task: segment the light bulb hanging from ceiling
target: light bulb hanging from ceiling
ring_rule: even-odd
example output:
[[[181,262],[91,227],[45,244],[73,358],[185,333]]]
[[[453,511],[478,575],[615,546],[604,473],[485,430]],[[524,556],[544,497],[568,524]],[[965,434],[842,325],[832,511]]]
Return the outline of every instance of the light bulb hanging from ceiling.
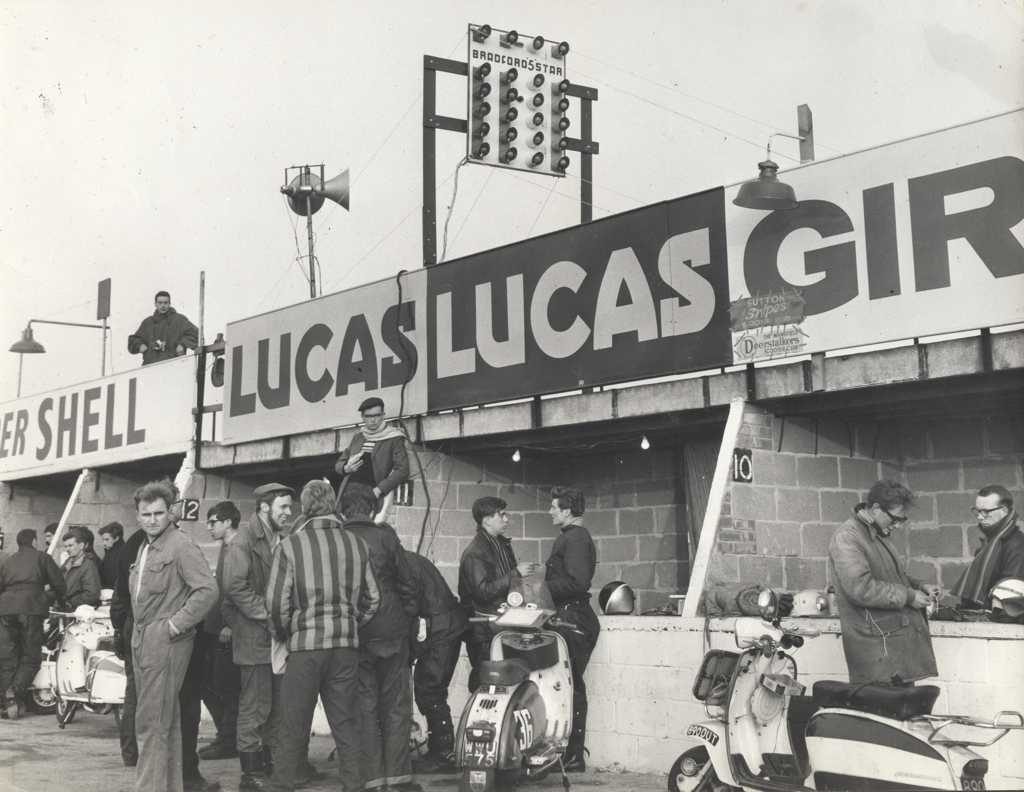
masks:
[[[512,461],[516,463],[521,462],[521,456],[520,451],[517,447],[512,454]]]
[[[641,449],[647,451],[650,447],[650,443],[646,435],[643,435],[641,441],[640,445]]]

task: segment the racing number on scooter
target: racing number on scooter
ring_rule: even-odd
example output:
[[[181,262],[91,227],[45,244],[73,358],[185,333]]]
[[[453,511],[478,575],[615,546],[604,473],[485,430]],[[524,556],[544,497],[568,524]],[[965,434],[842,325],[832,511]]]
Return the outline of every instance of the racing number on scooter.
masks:
[[[523,709],[513,711],[513,715],[517,724],[516,739],[521,752],[526,750],[532,746],[533,742],[533,728],[532,715],[529,710]]]

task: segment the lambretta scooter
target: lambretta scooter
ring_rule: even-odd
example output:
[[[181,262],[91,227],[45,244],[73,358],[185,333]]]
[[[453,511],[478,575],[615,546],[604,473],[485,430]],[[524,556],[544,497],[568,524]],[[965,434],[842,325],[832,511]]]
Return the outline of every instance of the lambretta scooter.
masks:
[[[669,770],[669,792],[724,792],[728,790],[767,790],[771,792],[792,792],[814,790],[984,790],[988,761],[970,749],[994,744],[1011,730],[1024,729],[1024,719],[1019,712],[1003,711],[988,721],[961,715],[931,715],[939,690],[937,686],[895,687],[816,681],[811,697],[803,695],[805,687],[797,681],[797,665],[789,651],[821,633],[778,620],[775,593],[764,589],[757,599],[763,618],[736,618],[735,639],[741,653],[712,649],[705,656],[693,687],[694,697],[704,702],[711,720],[690,725],[685,733],[703,744],[684,752]]]
[[[507,597],[506,607],[495,617],[473,617],[471,621],[488,621],[499,632],[492,638],[490,660],[482,662],[479,669],[479,685],[463,709],[456,737],[456,762],[461,774],[459,792],[488,792],[511,785],[521,779],[540,779],[556,768],[562,771],[563,787],[570,788],[561,763],[572,728],[572,704],[573,684],[569,655],[565,639],[551,628],[576,629],[573,625],[557,620],[551,596],[544,582],[527,578],[514,582]]]
[[[88,605],[80,605],[71,613],[50,610],[50,618],[61,620],[62,633],[58,649],[53,655],[45,660],[33,684],[33,699],[37,694],[34,689],[44,690],[47,683],[55,703],[55,713],[59,728],[63,729],[70,723],[80,708],[98,714],[114,713],[115,721],[119,721],[124,699],[126,680],[124,662],[116,656],[114,649],[114,631],[109,615],[109,606],[101,605],[98,609]]]

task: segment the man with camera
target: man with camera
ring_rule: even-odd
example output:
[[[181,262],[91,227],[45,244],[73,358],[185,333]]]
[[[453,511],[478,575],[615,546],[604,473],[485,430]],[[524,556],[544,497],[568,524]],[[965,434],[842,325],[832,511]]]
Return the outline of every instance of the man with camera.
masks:
[[[178,313],[171,306],[171,299],[168,292],[162,290],[157,292],[154,299],[155,307],[153,315],[145,318],[135,333],[128,337],[128,351],[132,354],[143,354],[142,364],[146,365],[184,355],[187,350],[198,348],[198,329],[182,314]]]

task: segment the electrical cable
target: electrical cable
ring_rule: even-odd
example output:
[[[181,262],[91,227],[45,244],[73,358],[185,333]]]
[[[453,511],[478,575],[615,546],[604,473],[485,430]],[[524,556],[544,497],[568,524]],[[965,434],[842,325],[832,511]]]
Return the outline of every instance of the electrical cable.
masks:
[[[674,85],[659,82],[637,72],[632,71],[584,53],[574,50],[574,55],[603,65],[627,75],[644,81],[658,87],[675,92],[685,97],[731,114],[759,125],[774,132],[780,126],[768,123],[725,106],[686,92]],[[816,140],[815,145],[840,155],[838,150],[822,144]]]
[[[538,189],[547,191],[548,189],[528,179],[519,176],[510,170],[509,169],[508,175],[513,178],[517,179]],[[607,214],[614,214],[614,211],[606,207],[591,202],[591,206],[596,209],[598,209]],[[560,193],[555,193],[559,197],[577,203],[577,199],[574,197],[565,195]]]
[[[454,180],[452,197],[448,209],[443,228],[442,249],[439,263],[445,261],[448,242],[448,231],[449,223],[453,214],[455,203],[457,199],[458,189],[458,179],[461,168],[468,163],[468,157],[463,156],[456,166],[454,173]]]
[[[552,195],[555,191],[558,184],[558,178],[551,178],[552,184],[545,197],[531,225],[526,234],[526,238],[532,236],[533,231],[541,217]]]
[[[611,89],[627,95],[652,106],[690,121],[698,125],[715,131],[726,136],[747,143],[761,151],[765,150],[765,145],[761,143],[731,132],[725,129],[703,121],[695,117],[661,104],[642,95],[600,79],[594,76],[581,73],[583,77],[593,82],[598,82]],[[781,156],[794,162],[800,162],[797,158],[792,157],[781,152],[776,152]]]
[[[467,224],[469,219],[472,215],[492,177],[496,170],[495,168],[488,168],[486,177],[483,182],[481,187],[474,201],[470,207],[466,215],[452,239],[452,245],[456,242]]]

